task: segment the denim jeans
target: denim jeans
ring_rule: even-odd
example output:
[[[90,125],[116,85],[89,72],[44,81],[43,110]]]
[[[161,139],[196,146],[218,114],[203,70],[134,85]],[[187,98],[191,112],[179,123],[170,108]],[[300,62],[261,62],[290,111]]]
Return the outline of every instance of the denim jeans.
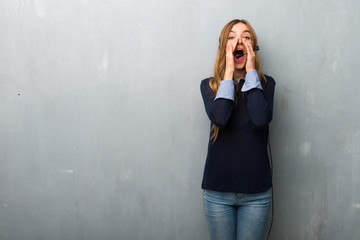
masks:
[[[271,202],[271,189],[264,192],[255,194],[232,193],[226,192],[220,192],[208,190],[204,190],[203,198],[205,214],[206,216],[211,240],[262,240],[266,226]]]

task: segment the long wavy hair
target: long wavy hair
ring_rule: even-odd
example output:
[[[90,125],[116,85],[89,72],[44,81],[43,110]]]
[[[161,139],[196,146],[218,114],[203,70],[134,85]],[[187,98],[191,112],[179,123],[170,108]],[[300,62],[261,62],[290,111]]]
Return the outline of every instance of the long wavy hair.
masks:
[[[227,23],[222,30],[219,39],[219,43],[218,47],[217,54],[214,66],[214,75],[209,82],[210,89],[214,92],[215,96],[220,85],[220,81],[223,80],[225,72],[226,64],[226,48],[228,37],[233,26],[238,23],[242,23],[246,25],[250,32],[252,39],[252,46],[254,50],[257,45],[257,41],[258,42],[256,34],[254,30],[248,21],[243,19],[239,20],[240,19],[234,19]],[[264,85],[266,80],[264,75],[261,71],[259,58],[257,53],[255,59],[255,68],[257,72],[262,85]],[[219,133],[219,127],[214,124],[212,124],[211,130],[212,134],[210,140],[216,141]],[[236,96],[239,89],[236,85],[235,95],[235,99],[237,103],[237,99]]]

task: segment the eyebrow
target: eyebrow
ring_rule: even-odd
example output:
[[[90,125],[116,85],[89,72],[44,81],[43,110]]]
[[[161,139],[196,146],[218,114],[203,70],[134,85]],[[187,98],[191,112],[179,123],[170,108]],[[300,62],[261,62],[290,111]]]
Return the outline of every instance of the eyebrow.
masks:
[[[241,33],[246,33],[244,32],[250,33],[250,31],[249,30],[245,30]],[[230,33],[237,33],[234,31],[230,31]]]

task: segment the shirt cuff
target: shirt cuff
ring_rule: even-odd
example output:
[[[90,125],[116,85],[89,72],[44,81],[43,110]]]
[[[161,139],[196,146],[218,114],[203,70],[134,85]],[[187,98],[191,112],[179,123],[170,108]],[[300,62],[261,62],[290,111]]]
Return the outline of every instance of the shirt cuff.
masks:
[[[220,85],[217,91],[216,97],[215,97],[214,101],[219,98],[229,99],[230,100],[234,101],[234,85],[233,80],[222,80],[220,83]]]
[[[254,69],[246,73],[245,80],[245,82],[242,87],[241,91],[244,92],[248,91],[252,89],[257,88],[261,90],[263,90],[257,73],[258,72]]]

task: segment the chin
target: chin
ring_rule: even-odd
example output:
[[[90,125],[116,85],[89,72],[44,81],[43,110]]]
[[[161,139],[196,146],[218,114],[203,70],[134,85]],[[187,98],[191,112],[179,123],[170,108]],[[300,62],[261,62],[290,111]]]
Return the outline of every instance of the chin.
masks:
[[[236,64],[235,67],[236,70],[241,70],[245,69],[245,64]]]

